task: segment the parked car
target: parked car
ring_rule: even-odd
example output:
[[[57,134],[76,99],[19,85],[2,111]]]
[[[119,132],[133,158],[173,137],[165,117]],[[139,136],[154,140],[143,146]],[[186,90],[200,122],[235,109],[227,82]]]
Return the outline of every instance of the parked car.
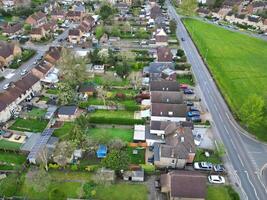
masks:
[[[191,106],[190,107],[190,111],[199,111],[199,109],[197,107]]]
[[[21,139],[21,135],[16,135],[14,139],[16,140],[20,140]]]
[[[154,163],[154,156],[149,158],[148,157],[148,162],[153,163]]]
[[[180,84],[180,88],[183,89],[188,89],[188,85],[186,84]]]
[[[196,146],[199,146],[201,144],[202,138],[201,134],[198,134],[194,136],[194,142]]]
[[[225,169],[223,165],[221,164],[217,164],[213,166],[214,171],[217,172],[225,172]]]
[[[156,189],[160,189],[160,181],[159,180],[155,180],[154,184]]]
[[[195,117],[191,117],[190,120],[193,122],[201,122],[201,120],[200,116],[193,116]]]
[[[8,83],[4,85],[3,88],[5,90],[9,88],[10,84]]]
[[[184,41],[186,40],[182,37],[181,40]]]
[[[224,184],[225,182],[225,178],[223,176],[217,175],[212,175],[208,176],[208,179],[210,183],[220,184]]]
[[[184,90],[184,94],[194,94],[194,91],[191,89],[184,89],[183,92]]]
[[[27,70],[25,69],[21,71],[20,75],[22,76],[26,74],[27,74]]]
[[[191,101],[188,101],[186,102],[187,106],[193,106],[195,104]]]
[[[187,111],[187,116],[190,117],[200,116],[200,112],[198,111],[189,111],[188,113]]]
[[[213,167],[212,163],[206,162],[195,162],[194,165],[194,169],[199,170],[211,171]]]

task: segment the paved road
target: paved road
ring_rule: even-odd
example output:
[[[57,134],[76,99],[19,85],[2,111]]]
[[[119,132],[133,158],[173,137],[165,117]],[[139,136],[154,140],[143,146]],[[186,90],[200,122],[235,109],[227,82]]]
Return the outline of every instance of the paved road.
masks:
[[[68,30],[75,25],[71,24],[69,28],[68,28],[61,34],[52,42],[46,45],[38,45],[31,43],[23,45],[22,46],[22,47],[36,50],[36,53],[31,59],[24,63],[17,69],[13,72],[14,74],[13,76],[0,82],[0,92],[4,91],[3,86],[8,83],[17,81],[17,80],[21,78],[21,77],[20,73],[24,70],[30,71],[30,70],[36,66],[34,63],[37,60],[42,57],[49,48],[51,46],[55,46],[60,45],[59,40],[67,37],[68,31]]]
[[[246,133],[235,121],[225,102],[217,88],[213,80],[188,34],[180,19],[172,5],[167,0],[168,11],[171,17],[177,21],[177,37],[180,38],[182,37],[186,40],[181,44],[186,53],[188,60],[192,65],[192,69],[202,93],[202,98],[212,116],[212,123],[217,135],[224,143],[227,153],[226,160],[228,160],[231,165],[230,177],[234,182],[234,184],[240,188],[240,192],[242,199],[255,200],[267,200],[267,194],[260,176],[260,169],[267,160],[264,156],[267,152],[267,147],[246,135],[244,134]],[[261,159],[257,158],[261,156]]]

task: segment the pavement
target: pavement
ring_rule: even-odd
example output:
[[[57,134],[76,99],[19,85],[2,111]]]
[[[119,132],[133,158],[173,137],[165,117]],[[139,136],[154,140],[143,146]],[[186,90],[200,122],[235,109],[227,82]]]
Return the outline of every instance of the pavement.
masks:
[[[21,78],[21,74],[20,73],[24,70],[30,71],[33,68],[37,66],[34,62],[42,57],[49,48],[51,46],[60,46],[59,40],[62,39],[66,38],[68,34],[68,30],[74,26],[74,24],[71,24],[69,28],[65,29],[63,33],[58,36],[54,41],[48,44],[44,45],[35,44],[30,42],[29,42],[21,47],[25,47],[24,48],[36,50],[36,54],[30,59],[26,62],[21,65],[18,69],[12,71],[8,71],[10,75],[12,72],[12,76],[0,82],[0,92],[2,92],[4,91],[3,86],[11,82],[15,82]],[[8,76],[8,75],[5,71],[3,75]]]
[[[255,200],[267,200],[267,195],[266,188],[263,181],[263,177],[261,175],[261,169],[266,162],[267,164],[267,157],[265,156],[267,152],[267,146],[251,137],[249,133],[248,133],[240,127],[233,117],[228,107],[220,93],[213,79],[205,65],[196,48],[180,19],[180,17],[176,12],[174,8],[168,0],[166,3],[170,17],[176,20],[177,24],[177,37],[186,40],[180,43],[185,52],[190,63],[197,82],[201,90],[201,98],[206,106],[208,111],[211,113],[212,119],[211,123],[215,131],[215,137],[216,137],[223,142],[226,150],[226,154],[225,158],[228,171],[231,176],[229,177],[239,193],[242,199]]]

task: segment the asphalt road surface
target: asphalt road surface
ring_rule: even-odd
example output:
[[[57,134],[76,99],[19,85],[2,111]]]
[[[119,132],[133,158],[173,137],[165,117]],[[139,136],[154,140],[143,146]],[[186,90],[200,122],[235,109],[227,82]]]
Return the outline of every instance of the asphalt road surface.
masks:
[[[267,150],[266,145],[259,142],[248,136],[246,132],[237,124],[227,106],[218,89],[215,84],[213,79],[206,67],[180,19],[173,6],[167,1],[168,12],[171,18],[175,19],[177,23],[177,38],[184,38],[184,40],[181,44],[186,54],[189,61],[192,65],[192,70],[195,76],[197,83],[201,89],[202,95],[201,99],[203,100],[212,116],[212,124],[216,131],[217,136],[222,140],[226,149],[226,160],[228,160],[231,165],[230,178],[234,180],[234,184],[240,189],[240,195],[242,199],[255,200],[267,200],[267,194],[260,174],[260,169],[267,160],[266,156]]]

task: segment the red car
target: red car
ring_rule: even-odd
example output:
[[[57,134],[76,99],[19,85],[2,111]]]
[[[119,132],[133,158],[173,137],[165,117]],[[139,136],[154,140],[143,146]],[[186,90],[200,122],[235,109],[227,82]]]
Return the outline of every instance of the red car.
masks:
[[[187,89],[188,87],[188,85],[186,84],[180,84],[180,88],[183,89]]]

